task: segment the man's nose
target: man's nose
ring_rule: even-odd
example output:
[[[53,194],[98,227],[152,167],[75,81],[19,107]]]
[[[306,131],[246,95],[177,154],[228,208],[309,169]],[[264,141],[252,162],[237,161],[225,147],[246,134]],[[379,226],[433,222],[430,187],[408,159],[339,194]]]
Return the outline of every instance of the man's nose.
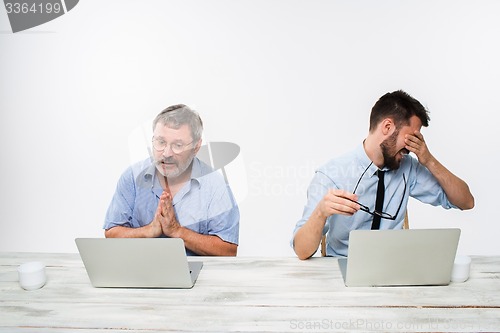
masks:
[[[174,153],[173,152],[170,144],[167,144],[164,150],[163,151],[162,155],[165,157],[170,157],[174,155]]]

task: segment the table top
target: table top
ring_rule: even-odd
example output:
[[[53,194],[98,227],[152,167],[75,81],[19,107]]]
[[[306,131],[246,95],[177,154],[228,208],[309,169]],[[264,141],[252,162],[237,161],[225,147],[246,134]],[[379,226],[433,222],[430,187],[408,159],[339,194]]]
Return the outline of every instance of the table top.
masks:
[[[0,253],[0,332],[164,332],[168,331],[207,332],[337,332],[343,331],[426,332],[461,332],[500,331],[500,257],[472,256],[470,279],[463,283],[452,283],[447,286],[417,287],[345,287],[336,258],[312,258],[303,262],[297,258],[269,257],[203,257],[204,266],[193,289],[148,289],[92,288],[79,254],[9,253]],[[43,288],[32,291],[22,290],[17,281],[17,265],[34,260],[45,262],[48,281]]]

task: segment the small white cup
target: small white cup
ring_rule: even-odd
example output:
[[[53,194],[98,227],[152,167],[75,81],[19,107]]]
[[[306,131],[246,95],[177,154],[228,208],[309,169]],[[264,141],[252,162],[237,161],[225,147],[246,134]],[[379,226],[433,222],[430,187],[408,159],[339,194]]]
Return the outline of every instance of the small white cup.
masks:
[[[470,270],[471,259],[469,256],[459,255],[455,258],[451,276],[451,281],[459,283],[464,282],[469,278]]]
[[[46,282],[45,266],[42,262],[36,261],[28,262],[23,264],[18,267],[19,283],[22,288],[26,290],[35,290],[40,288],[44,286]]]

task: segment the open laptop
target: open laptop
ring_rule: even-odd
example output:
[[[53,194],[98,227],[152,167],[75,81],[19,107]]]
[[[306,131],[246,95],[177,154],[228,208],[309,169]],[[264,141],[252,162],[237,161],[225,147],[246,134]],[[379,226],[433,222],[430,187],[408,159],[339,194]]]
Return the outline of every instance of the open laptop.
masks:
[[[90,280],[94,287],[150,288],[193,288],[203,264],[202,262],[188,262],[183,240],[178,238],[77,238],[75,241]]]
[[[460,229],[452,228],[450,229],[421,229],[399,230],[354,230],[350,232],[349,240],[348,255],[347,259],[339,259],[339,264],[345,281],[345,285],[349,287],[364,286],[407,286],[430,285],[449,285],[460,234]]]

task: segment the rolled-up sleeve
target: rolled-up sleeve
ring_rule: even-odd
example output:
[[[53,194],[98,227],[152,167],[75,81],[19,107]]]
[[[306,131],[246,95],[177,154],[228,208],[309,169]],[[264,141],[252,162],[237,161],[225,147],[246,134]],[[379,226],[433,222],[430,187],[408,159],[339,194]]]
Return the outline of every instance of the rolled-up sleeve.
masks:
[[[121,176],[118,181],[116,189],[106,214],[103,229],[109,229],[116,226],[121,226],[132,227],[132,219],[135,196],[133,173],[131,168],[128,168]]]

